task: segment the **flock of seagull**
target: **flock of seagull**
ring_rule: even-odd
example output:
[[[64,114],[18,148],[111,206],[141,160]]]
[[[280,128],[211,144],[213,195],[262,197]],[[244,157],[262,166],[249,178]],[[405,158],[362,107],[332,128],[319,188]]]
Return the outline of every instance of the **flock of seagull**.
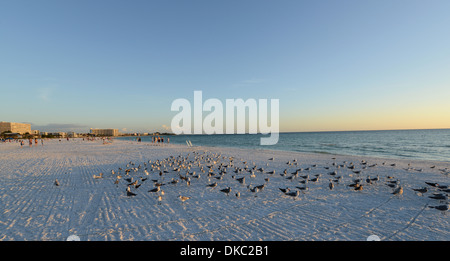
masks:
[[[392,189],[392,195],[401,196],[405,190],[399,179],[392,176],[385,176],[381,178],[380,175],[363,177],[363,172],[377,166],[377,164],[371,164],[363,160],[355,164],[351,162],[336,163],[336,158],[331,158],[335,161],[329,165],[320,167],[316,164],[301,168],[298,160],[294,159],[285,163],[286,167],[279,173],[272,167],[268,170],[270,164],[276,161],[272,158],[268,159],[264,166],[258,166],[253,162],[247,161],[233,157],[227,157],[217,153],[192,151],[185,156],[171,156],[161,160],[149,161],[142,164],[130,162],[123,168],[113,169],[108,177],[113,179],[117,187],[125,185],[126,197],[135,197],[144,182],[153,182],[153,187],[146,191],[155,195],[159,205],[163,201],[166,187],[180,184],[188,186],[197,181],[207,179],[203,184],[207,190],[213,191],[219,186],[219,191],[228,196],[232,193],[237,198],[241,197],[241,188],[245,187],[247,191],[256,195],[265,189],[274,175],[280,175],[286,182],[286,186],[278,188],[281,194],[295,199],[304,194],[311,188],[323,184],[322,180],[329,180],[325,184],[327,189],[334,190],[338,184],[348,189],[358,192],[369,186],[378,185],[383,182]],[[428,207],[442,211],[448,211],[449,207],[448,194],[450,190],[449,185],[442,185],[435,182],[425,182],[423,187],[413,189],[420,197],[427,193],[430,199],[436,200],[436,204]],[[178,198],[182,202],[188,201],[192,197],[178,194]],[[100,172],[98,175],[93,175],[93,179],[103,179],[107,176]],[[415,169],[408,166],[407,171],[423,171],[423,169]],[[235,181],[237,185],[237,192],[229,184]],[[317,169],[324,169],[323,173],[313,174]],[[396,164],[390,164],[381,163],[395,168]],[[59,182],[56,178],[54,185],[59,186]],[[441,169],[443,173],[449,169]],[[262,182],[256,184],[257,180]],[[255,177],[263,177],[264,181],[260,178]]]

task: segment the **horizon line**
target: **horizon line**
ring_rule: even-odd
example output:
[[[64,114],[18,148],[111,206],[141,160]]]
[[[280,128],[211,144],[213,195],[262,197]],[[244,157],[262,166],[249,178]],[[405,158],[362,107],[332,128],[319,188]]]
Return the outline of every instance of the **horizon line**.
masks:
[[[418,129],[384,129],[364,130],[334,130],[314,131],[293,131],[273,132],[276,133],[282,134],[293,133],[308,133],[327,132],[363,132],[368,131],[366,132],[375,131],[398,131],[419,130],[450,130],[450,128],[428,128],[422,129],[424,128],[420,128]],[[217,134],[218,133],[210,134],[203,134],[205,133],[199,134],[193,134],[195,133],[189,134],[176,134],[169,132],[163,132],[166,133],[172,134],[176,136],[181,135],[235,135],[256,134],[261,134],[263,133],[235,133],[229,134],[225,133]],[[268,135],[271,133],[266,133],[268,134],[263,134],[264,135]],[[161,132],[156,131],[156,132],[161,133]],[[133,132],[136,133],[140,133],[138,132]],[[130,134],[128,133],[123,133],[126,134]]]

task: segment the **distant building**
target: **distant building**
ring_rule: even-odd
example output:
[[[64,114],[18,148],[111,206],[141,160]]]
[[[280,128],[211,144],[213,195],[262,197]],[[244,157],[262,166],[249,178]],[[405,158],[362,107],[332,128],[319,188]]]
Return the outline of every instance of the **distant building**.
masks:
[[[91,134],[98,136],[118,136],[119,134],[119,133],[118,129],[95,129],[91,128],[90,131]]]
[[[77,138],[78,136],[78,134],[72,131],[68,132],[67,133],[67,137],[72,138]]]
[[[31,135],[31,124],[20,123],[10,122],[2,122],[4,121],[0,122],[0,134],[6,131],[11,131],[9,132],[23,134],[30,133]]]
[[[63,132],[55,132],[51,133],[48,133],[48,135],[60,138],[64,138],[67,137],[67,133]]]

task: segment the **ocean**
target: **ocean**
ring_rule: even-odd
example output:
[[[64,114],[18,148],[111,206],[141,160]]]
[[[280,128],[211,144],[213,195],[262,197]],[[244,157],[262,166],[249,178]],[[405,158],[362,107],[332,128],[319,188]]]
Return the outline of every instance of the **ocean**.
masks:
[[[434,129],[430,130],[394,130],[372,131],[350,131],[328,132],[310,132],[280,133],[279,140],[277,144],[269,146],[260,146],[260,137],[267,137],[268,135],[257,134],[209,135],[187,135],[165,136],[170,139],[170,143],[186,144],[187,139],[191,141],[193,145],[217,147],[235,147],[240,148],[263,149],[315,153],[346,155],[371,156],[377,157],[442,161],[450,162],[450,129]],[[142,142],[151,142],[151,136],[141,136]],[[131,140],[137,137],[121,137],[120,139]]]

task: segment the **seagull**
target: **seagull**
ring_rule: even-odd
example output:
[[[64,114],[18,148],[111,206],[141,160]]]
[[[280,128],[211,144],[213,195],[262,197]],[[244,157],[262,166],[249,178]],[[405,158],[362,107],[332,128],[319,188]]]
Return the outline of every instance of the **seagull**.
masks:
[[[266,185],[265,182],[264,184],[256,186],[254,187],[256,188],[260,191],[264,189]]]
[[[173,179],[172,177],[172,181],[168,182],[171,184],[177,184],[178,182],[178,180],[177,179]]]
[[[231,187],[228,187],[224,189],[219,190],[222,192],[226,193],[227,195],[228,197],[228,195],[231,191]]]
[[[259,191],[258,187],[253,187],[253,189],[251,185],[249,185],[248,184],[247,189],[254,193]]]
[[[319,177],[315,177],[317,178],[310,179],[309,181],[316,182],[318,181]]]
[[[308,187],[304,186],[305,187],[300,187],[296,186],[296,188],[300,190],[307,191],[308,189]]]
[[[239,183],[244,184],[245,182],[245,177],[241,177],[243,178],[238,178],[236,179]]]
[[[429,198],[440,200],[446,200],[448,197],[442,193],[438,193],[440,194],[433,194],[433,196],[429,196]]]
[[[434,187],[438,187],[440,185],[438,183],[430,182],[425,182],[426,184]]]
[[[398,187],[394,190],[392,194],[397,195],[402,195],[403,193],[403,188],[400,186]]]
[[[129,197],[131,196],[135,196],[138,194],[136,194],[132,192],[131,193],[130,187],[127,187],[126,192],[127,192],[127,196]]]
[[[433,208],[441,211],[448,211],[449,209],[449,204],[445,205],[431,206],[429,206],[429,208]]]
[[[138,182],[138,180],[136,180],[133,182],[128,184],[128,186],[136,186]]]
[[[183,202],[190,199],[192,197],[188,197],[179,195],[178,198]]]
[[[296,192],[292,191],[294,192],[287,192],[284,194],[292,197],[294,197],[294,198],[299,196],[299,191],[294,191]]]
[[[280,191],[284,193],[286,193],[290,191],[290,189],[288,188],[279,188]]]
[[[98,176],[94,174],[93,177],[94,179],[98,179],[103,178],[103,173],[100,173]]]
[[[379,175],[376,176],[378,177],[372,178],[371,177],[371,181],[375,181],[375,182],[379,181]]]
[[[54,184],[55,186],[59,186],[60,184],[58,180],[56,179],[55,178]]]
[[[217,182],[213,182],[215,183],[208,184],[207,186],[213,188],[215,188],[217,186]]]
[[[422,193],[422,194],[427,192],[429,190],[425,187],[424,187],[417,189],[413,189],[414,191]]]
[[[148,191],[149,192],[159,192],[160,190],[160,186],[157,186],[157,187]]]

